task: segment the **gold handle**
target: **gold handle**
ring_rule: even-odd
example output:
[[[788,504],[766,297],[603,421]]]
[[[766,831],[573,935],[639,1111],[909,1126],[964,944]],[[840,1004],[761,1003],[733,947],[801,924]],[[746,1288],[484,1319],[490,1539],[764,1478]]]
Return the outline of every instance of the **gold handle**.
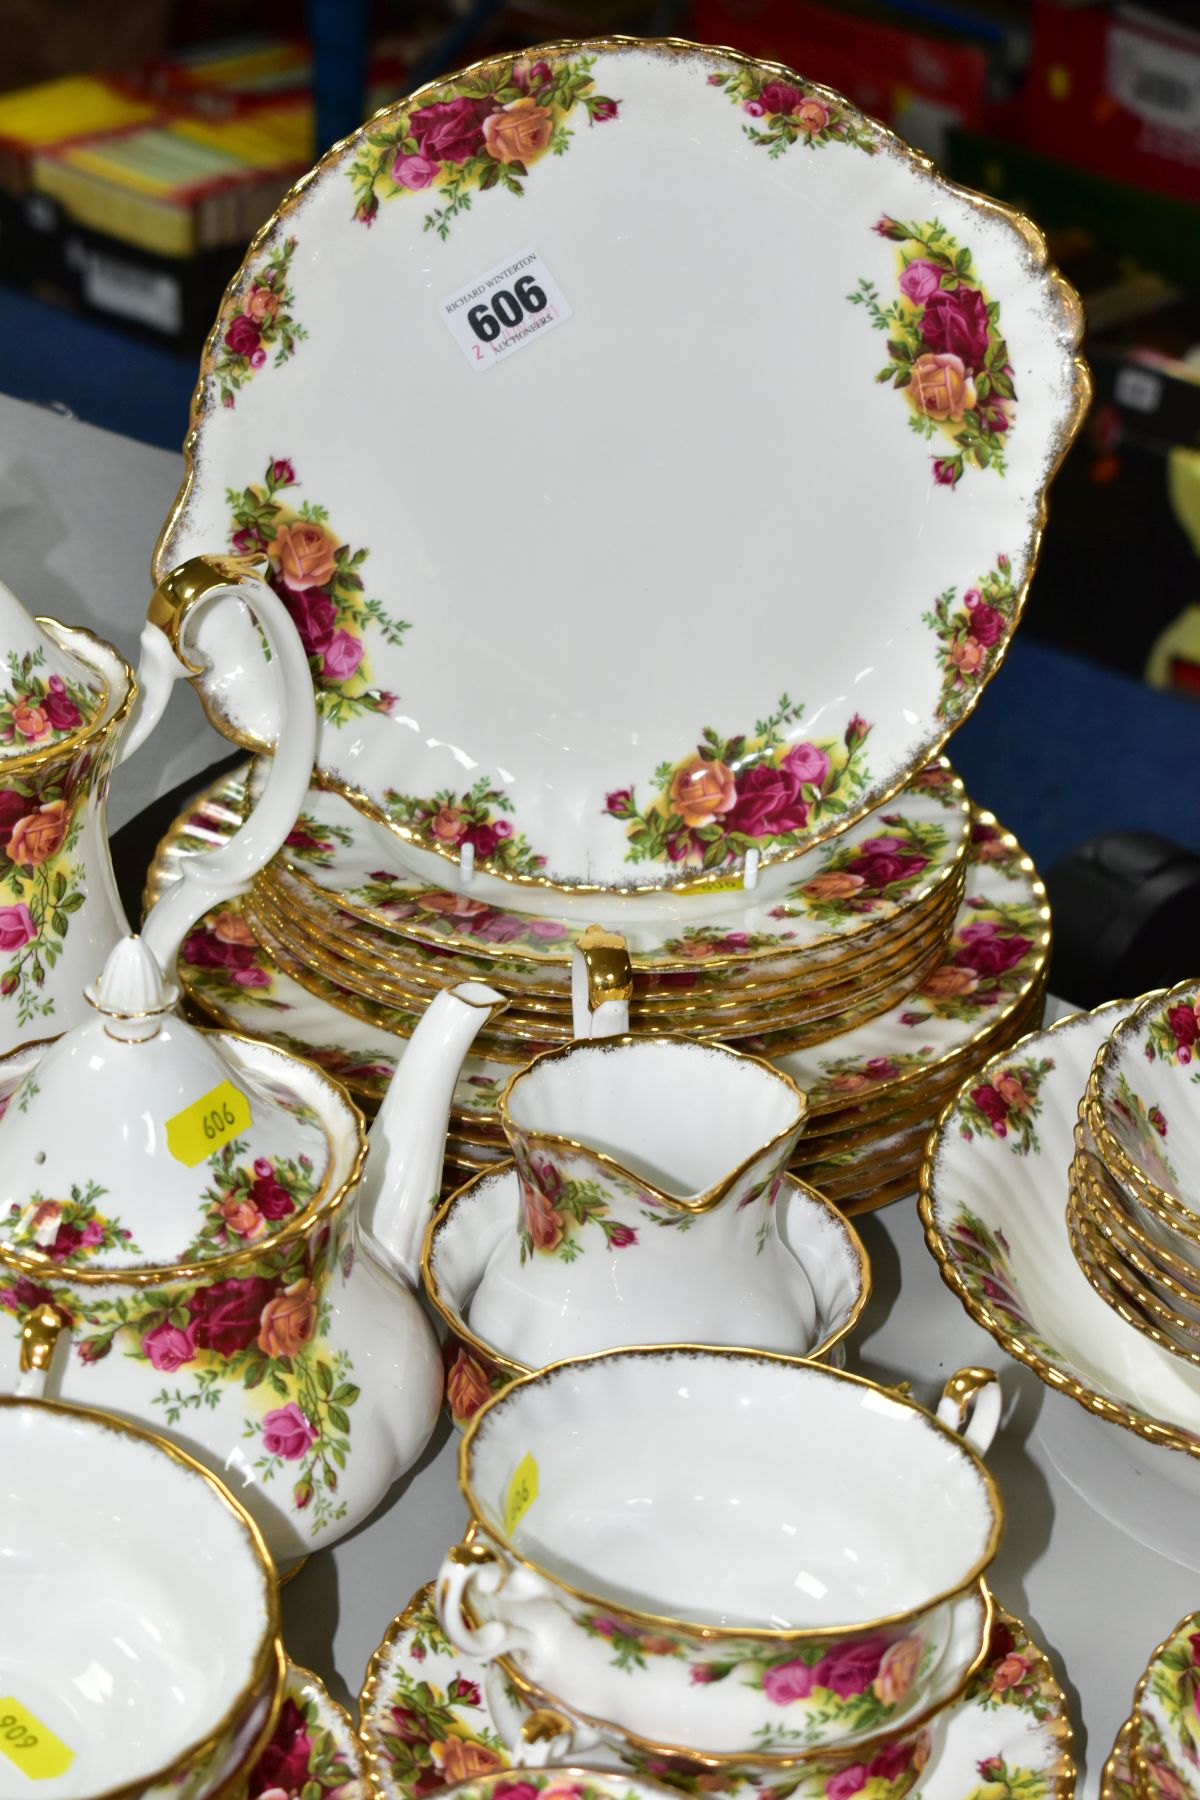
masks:
[[[192,664],[182,652],[180,639],[185,616],[205,594],[218,587],[226,587],[247,577],[261,574],[268,566],[268,559],[263,552],[245,555],[195,556],[169,572],[154,590],[148,609],[148,621],[163,631],[179,661],[194,675],[203,673],[203,665]]]
[[[550,1741],[572,1732],[570,1722],[562,1715],[550,1709],[538,1709],[527,1715],[522,1722],[518,1734],[521,1741],[528,1745]]]
[[[597,924],[586,927],[575,943],[583,959],[587,976],[589,1013],[594,1013],[605,1001],[628,1002],[633,998],[633,973],[625,939],[619,933],[612,932]]]
[[[61,1315],[52,1305],[43,1303],[32,1310],[25,1318],[20,1335],[19,1366],[22,1373],[36,1372],[45,1373],[49,1368],[57,1341],[65,1325]]]

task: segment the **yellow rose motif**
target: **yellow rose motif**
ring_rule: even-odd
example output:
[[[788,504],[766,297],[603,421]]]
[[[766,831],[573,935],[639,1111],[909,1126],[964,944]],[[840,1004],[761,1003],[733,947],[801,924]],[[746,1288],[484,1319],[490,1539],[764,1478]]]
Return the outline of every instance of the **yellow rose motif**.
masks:
[[[893,1643],[884,1654],[874,1685],[878,1697],[885,1705],[896,1706],[905,1698],[911,1688],[921,1662],[922,1646],[919,1638],[912,1636],[902,1638]]]
[[[715,818],[730,811],[737,798],[734,774],[723,761],[695,756],[680,766],[672,778],[669,793],[669,805],[689,827],[701,828],[713,822]]]
[[[927,353],[919,356],[911,365],[911,393],[920,411],[937,420],[961,420],[965,411],[975,406],[977,397],[974,382],[967,374],[962,358],[951,352]]]
[[[498,161],[506,164],[514,162],[526,163],[546,149],[553,133],[553,120],[550,108],[541,106],[534,98],[527,96],[512,102],[502,110],[489,115],[483,122],[483,132],[487,151]]]
[[[55,800],[19,820],[13,828],[8,847],[8,855],[13,863],[30,866],[39,866],[57,853],[65,839],[70,821],[67,801]]]

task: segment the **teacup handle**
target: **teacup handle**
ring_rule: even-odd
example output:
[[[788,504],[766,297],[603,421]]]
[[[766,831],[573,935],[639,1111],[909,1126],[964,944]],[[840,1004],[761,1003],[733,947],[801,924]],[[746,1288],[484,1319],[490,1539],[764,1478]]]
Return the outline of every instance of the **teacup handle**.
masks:
[[[487,1708],[504,1738],[513,1767],[541,1768],[573,1761],[579,1753],[590,1751],[603,1743],[600,1734],[556,1709],[544,1708],[520,1712],[520,1723],[513,1726],[514,1704],[502,1668],[493,1664],[484,1675],[484,1691]]]
[[[513,1600],[541,1597],[541,1584],[532,1577],[529,1592],[522,1591],[528,1571],[518,1569],[510,1572],[483,1546],[467,1540],[453,1548],[444,1559],[435,1587],[436,1610],[443,1632],[457,1650],[486,1664],[515,1650],[530,1648],[534,1642],[531,1632],[501,1620],[490,1620],[476,1627],[469,1622],[465,1609],[475,1596],[494,1596],[503,1588]]]
[[[936,1413],[937,1418],[960,1436],[981,1454],[986,1453],[996,1434],[1001,1418],[1002,1392],[996,1371],[984,1368],[968,1367],[959,1370],[947,1380]]]
[[[625,938],[594,923],[580,933],[572,952],[572,997],[573,1029],[576,1039],[590,1039],[626,1034],[629,1029],[629,1005],[633,992],[633,975]]]
[[[182,880],[172,885],[154,908],[143,933],[165,969],[188,928],[207,911],[245,891],[254,875],[271,859],[295,824],[310,783],[316,750],[317,719],[310,667],[299,634],[282,600],[254,573],[255,558],[195,558],[171,572],[155,591],[143,635],[138,677],[140,701],[121,751],[123,760],[145,740],[165,709],[175,679],[202,674],[203,666],[188,659],[188,636],[196,621],[211,606],[248,604],[266,638],[275,675],[278,709],[275,748],[263,793],[237,834],[219,848],[184,862]]]
[[[44,1303],[32,1309],[25,1318],[20,1331],[19,1373],[14,1392],[19,1397],[43,1398],[45,1392],[50,1368],[59,1337],[65,1327],[62,1315],[51,1305]]]

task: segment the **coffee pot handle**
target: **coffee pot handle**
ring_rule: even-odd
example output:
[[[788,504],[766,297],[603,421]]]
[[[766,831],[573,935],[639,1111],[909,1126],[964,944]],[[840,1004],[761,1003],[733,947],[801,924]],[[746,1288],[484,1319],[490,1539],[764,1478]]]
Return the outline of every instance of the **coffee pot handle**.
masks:
[[[246,891],[253,877],[280,848],[299,815],[310,783],[316,748],[316,709],[308,657],[286,606],[255,571],[256,558],[197,558],[172,571],[155,591],[144,630],[138,675],[140,702],[121,752],[124,759],[143,742],[164,710],[175,679],[203,674],[204,666],[190,659],[189,638],[202,613],[219,606],[249,606],[267,642],[276,692],[275,747],[263,793],[243,825],[226,844],[183,862],[183,879],[172,885],[152,909],[142,932],[162,968],[167,971],[186,932],[206,912]]]
[[[633,974],[625,938],[594,923],[580,933],[572,952],[572,1003],[574,1036],[578,1039],[591,1039],[626,1034],[629,1029],[629,1006],[633,992]]]
[[[1002,1404],[1002,1392],[997,1373],[992,1369],[970,1367],[959,1370],[947,1380],[936,1411],[937,1418],[983,1455],[990,1447],[1000,1423]]]

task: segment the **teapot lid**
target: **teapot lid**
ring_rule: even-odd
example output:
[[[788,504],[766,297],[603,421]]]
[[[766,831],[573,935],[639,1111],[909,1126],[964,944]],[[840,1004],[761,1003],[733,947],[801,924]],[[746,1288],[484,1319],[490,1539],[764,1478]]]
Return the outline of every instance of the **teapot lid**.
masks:
[[[199,1031],[170,1011],[179,995],[143,939],[129,936],[116,946],[87,996],[97,1013],[30,1059],[30,1047],[18,1049],[0,1067],[25,1073],[12,1087],[0,1118],[0,1257],[13,1252],[63,1272],[175,1268],[271,1241],[318,1209],[329,1185],[334,1149],[322,1118],[285,1082],[286,1060],[280,1058],[280,1080],[238,1065],[223,1050],[220,1034]]]
[[[109,700],[107,686],[96,669],[70,648],[67,635],[51,620],[33,619],[8,587],[0,581],[0,762],[57,746],[85,734],[101,717]]]

